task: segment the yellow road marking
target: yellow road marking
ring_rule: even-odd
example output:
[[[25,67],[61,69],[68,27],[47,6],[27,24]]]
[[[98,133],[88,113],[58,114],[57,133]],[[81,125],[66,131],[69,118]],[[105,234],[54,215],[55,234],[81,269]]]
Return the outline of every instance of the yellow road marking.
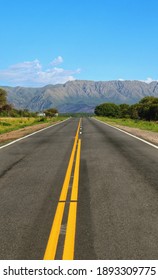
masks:
[[[72,151],[70,158],[70,160],[68,166],[68,167],[65,178],[62,189],[60,197],[60,199],[58,200],[62,201],[66,200],[69,184],[72,170],[73,163],[76,149],[77,145],[79,131],[80,125],[80,120],[79,123],[77,131],[75,138],[75,139]]]
[[[64,246],[63,256],[63,260],[72,260],[74,257],[75,238],[76,227],[77,209],[77,202],[70,202],[70,206],[69,210],[68,221],[67,225],[65,241]],[[71,198],[72,201],[77,200],[78,196],[78,192],[79,174],[80,156],[81,144],[81,140],[79,139],[77,152],[75,168],[73,184]]]
[[[64,247],[63,255],[62,259],[65,260],[73,260],[74,256],[74,251],[75,239],[76,225],[77,207],[77,202],[71,202],[70,204],[68,220],[66,232],[65,242]]]
[[[80,160],[81,143],[81,142],[80,138],[78,142],[78,148],[77,150],[76,161],[74,174],[74,178],[72,187],[71,200],[76,200],[77,202],[78,196],[78,186],[79,176]]]
[[[55,216],[52,227],[48,241],[47,246],[44,257],[44,260],[54,260],[56,252],[59,236],[61,225],[63,215],[65,206],[65,202],[61,203],[58,203],[58,204]]]
[[[60,196],[59,203],[58,203],[54,219],[49,237],[45,253],[44,258],[44,260],[54,260],[55,258],[58,242],[59,238],[60,230],[64,212],[65,204],[66,203],[61,201],[66,201],[68,190],[70,180],[73,164],[74,159],[77,145],[81,120],[80,119],[77,130],[73,147],[70,158],[63,185],[62,190]]]
[[[76,136],[75,139],[72,151],[69,162],[66,174],[63,185],[62,190],[60,195],[60,199],[58,200],[62,201],[66,200],[69,184],[72,170],[74,158],[76,149],[77,143],[78,138]]]

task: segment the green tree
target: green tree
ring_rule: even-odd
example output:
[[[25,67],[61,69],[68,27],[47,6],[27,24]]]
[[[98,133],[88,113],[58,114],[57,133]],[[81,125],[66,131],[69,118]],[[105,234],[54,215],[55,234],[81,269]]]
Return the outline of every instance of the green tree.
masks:
[[[103,116],[103,104],[99,104],[101,105],[97,105],[95,108],[94,113],[98,116]]]
[[[138,113],[139,105],[138,104],[134,104],[130,106],[130,111],[129,109],[130,114],[130,118],[133,119],[139,119],[140,118]]]
[[[154,104],[158,104],[158,98],[153,96],[147,96],[145,97],[139,101],[139,104],[150,104],[148,105]]]
[[[120,111],[120,117],[123,118],[129,118],[130,116],[130,105],[128,104],[121,104],[119,105]]]
[[[55,108],[51,108],[46,110],[43,112],[47,115],[45,116],[52,117],[53,117],[57,115],[58,114],[58,110]]]
[[[3,113],[3,115],[10,116],[11,116],[13,108],[11,104],[6,104],[2,106],[1,110]]]
[[[144,98],[140,100],[138,108],[138,114],[141,119],[148,120],[148,121],[153,120],[158,120],[158,98],[151,96],[148,96],[144,97]]]
[[[95,114],[99,116],[115,117],[118,117],[120,112],[120,110],[119,106],[113,103],[103,103],[103,104],[96,106],[95,110]]]
[[[4,89],[0,88],[0,108],[1,108],[5,105],[7,104],[7,96],[6,98],[7,94],[7,93]]]

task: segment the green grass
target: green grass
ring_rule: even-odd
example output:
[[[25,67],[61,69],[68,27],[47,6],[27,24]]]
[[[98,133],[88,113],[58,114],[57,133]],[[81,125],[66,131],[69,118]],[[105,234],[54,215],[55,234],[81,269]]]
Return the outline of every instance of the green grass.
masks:
[[[0,117],[0,134],[1,134],[22,128],[29,126],[35,125],[37,124],[48,123],[48,125],[50,125],[55,122],[64,120],[68,117],[60,117],[61,116],[57,117],[49,118],[43,117],[23,117],[19,118],[13,117]]]
[[[120,119],[104,117],[94,117],[97,119],[108,123],[111,124],[115,125],[115,124],[129,127],[138,128],[143,130],[147,130],[155,132],[158,132],[158,122],[150,121],[152,122],[139,120],[125,119]]]

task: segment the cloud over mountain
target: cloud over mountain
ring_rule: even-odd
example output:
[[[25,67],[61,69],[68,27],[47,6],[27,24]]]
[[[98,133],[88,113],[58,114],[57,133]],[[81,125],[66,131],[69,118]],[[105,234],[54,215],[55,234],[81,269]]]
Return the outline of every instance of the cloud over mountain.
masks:
[[[41,63],[38,59],[36,59],[32,61],[27,61],[20,63],[15,64],[10,66],[6,69],[0,70],[0,83],[1,83],[13,86],[19,85],[20,86],[43,86],[47,84],[49,84],[66,83],[64,82],[75,80],[75,75],[80,73],[80,69],[70,70],[65,69],[61,67],[57,67],[57,65],[61,64],[63,61],[63,57],[59,56],[53,60],[50,64],[48,68],[44,68]]]

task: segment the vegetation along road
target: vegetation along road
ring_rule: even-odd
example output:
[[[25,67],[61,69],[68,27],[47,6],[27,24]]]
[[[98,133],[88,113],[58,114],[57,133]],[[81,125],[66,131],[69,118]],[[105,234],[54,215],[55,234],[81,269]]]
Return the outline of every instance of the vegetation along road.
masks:
[[[0,230],[0,259],[107,259],[158,259],[158,174],[157,170],[158,162],[158,147],[149,145],[123,132],[92,118],[72,118],[7,146],[0,147]]]

